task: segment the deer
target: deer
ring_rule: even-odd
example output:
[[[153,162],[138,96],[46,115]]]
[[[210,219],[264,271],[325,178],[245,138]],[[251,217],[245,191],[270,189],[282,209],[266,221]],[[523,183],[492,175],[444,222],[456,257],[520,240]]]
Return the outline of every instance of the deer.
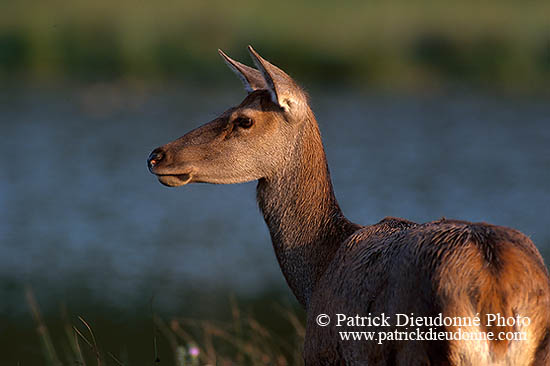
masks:
[[[345,217],[336,199],[318,124],[310,106],[308,94],[283,70],[261,57],[252,47],[247,46],[255,68],[231,59],[223,51],[217,50],[229,67],[241,80],[248,95],[239,105],[229,108],[217,118],[152,151],[147,160],[148,168],[164,186],[175,187],[196,183],[229,184],[257,181],[256,198],[268,228],[277,260],[288,285],[306,313],[306,335],[303,346],[303,360],[308,365],[550,365],[550,279],[542,256],[529,238],[515,229],[484,223],[445,219],[420,224],[396,217],[386,217],[376,224],[358,225]],[[425,320],[414,325],[420,330],[429,331],[427,319],[439,317],[453,320],[478,319],[467,324],[435,324],[432,328],[445,334],[466,330],[480,334],[507,335],[500,338],[458,339],[446,336],[438,339],[397,338],[402,330],[417,331],[396,322],[398,316]],[[343,339],[342,330],[385,332],[384,339],[354,341]],[[386,324],[379,323],[367,328],[348,322],[356,316],[387,319]],[[507,334],[524,334],[519,340]],[[498,316],[506,322],[488,321]]]

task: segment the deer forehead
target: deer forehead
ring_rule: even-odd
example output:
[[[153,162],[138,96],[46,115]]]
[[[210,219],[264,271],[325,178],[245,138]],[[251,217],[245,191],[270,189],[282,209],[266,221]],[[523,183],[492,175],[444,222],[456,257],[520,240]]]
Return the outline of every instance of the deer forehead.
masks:
[[[229,111],[228,117],[230,121],[241,116],[245,116],[252,117],[256,116],[260,113],[266,111],[265,104],[267,104],[263,101],[261,96],[258,96],[254,98],[247,98],[237,107]]]

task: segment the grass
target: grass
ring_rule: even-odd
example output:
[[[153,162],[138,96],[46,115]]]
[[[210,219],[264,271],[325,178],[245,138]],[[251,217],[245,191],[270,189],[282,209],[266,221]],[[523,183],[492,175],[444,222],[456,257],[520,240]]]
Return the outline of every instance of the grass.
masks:
[[[156,366],[168,365],[183,366],[202,366],[209,365],[223,366],[236,365],[243,366],[250,365],[259,366],[264,365],[285,366],[302,365],[301,347],[305,333],[302,321],[294,311],[286,307],[278,306],[275,316],[288,323],[293,328],[293,336],[285,339],[275,335],[252,315],[244,312],[233,299],[231,307],[232,320],[224,322],[220,321],[189,319],[173,319],[166,321],[157,315],[153,315],[154,328],[151,332],[151,359],[138,363]],[[79,316],[75,325],[65,321],[65,336],[61,339],[53,340],[48,328],[42,317],[39,306],[31,290],[26,290],[27,301],[35,322],[45,364],[49,366],[75,365],[80,366],[94,365],[101,366],[126,366],[132,364],[123,356],[118,356],[101,346],[91,324]],[[168,343],[170,347],[169,354],[159,352],[158,344],[161,340]],[[57,349],[54,344],[61,345],[62,353]],[[119,348],[120,344],[111,346]]]
[[[303,79],[391,88],[425,88],[447,83],[463,83],[469,85],[521,90],[548,90],[550,78],[550,3],[543,0],[524,2],[492,0],[482,2],[472,1],[350,1],[342,2],[316,1],[293,2],[284,0],[268,4],[247,0],[233,2],[215,1],[182,1],[138,2],[127,0],[115,2],[105,0],[68,2],[59,0],[44,2],[28,0],[6,2],[0,15],[0,77],[30,80],[112,80],[122,78],[188,82],[206,82],[220,78],[230,78],[220,64],[215,48],[224,48],[231,56],[248,61],[245,46],[252,43],[260,52]]]

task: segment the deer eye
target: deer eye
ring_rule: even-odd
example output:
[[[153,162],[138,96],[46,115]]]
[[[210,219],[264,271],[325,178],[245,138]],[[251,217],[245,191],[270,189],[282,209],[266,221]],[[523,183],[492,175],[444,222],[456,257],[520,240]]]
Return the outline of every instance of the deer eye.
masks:
[[[254,122],[251,118],[245,117],[239,117],[234,120],[234,122],[235,124],[240,127],[246,129],[251,128],[254,123]]]

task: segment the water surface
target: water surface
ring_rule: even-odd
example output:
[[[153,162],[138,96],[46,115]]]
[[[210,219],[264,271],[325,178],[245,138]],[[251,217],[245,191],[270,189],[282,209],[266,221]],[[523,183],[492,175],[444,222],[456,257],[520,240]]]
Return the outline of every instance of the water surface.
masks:
[[[4,324],[4,338],[20,324],[31,327],[28,312],[23,295],[24,286],[32,286],[46,315],[59,313],[59,304],[68,304],[70,311],[108,320],[127,315],[142,317],[152,297],[157,310],[169,314],[191,314],[210,300],[234,294],[248,298],[276,292],[291,298],[276,262],[266,228],[255,202],[255,183],[228,186],[194,185],[173,189],[162,187],[147,170],[145,161],[150,151],[216,116],[245,96],[241,89],[217,90],[119,88],[108,84],[89,87],[54,89],[17,88],[0,92],[0,122],[2,127],[0,153],[4,161],[0,176],[0,324]],[[336,194],[346,215],[356,223],[372,224],[387,216],[398,216],[422,223],[444,217],[486,222],[515,227],[531,237],[548,260],[550,253],[550,104],[543,98],[496,97],[464,93],[440,96],[363,94],[346,92],[325,93],[313,90],[311,95],[324,140]],[[18,360],[24,347],[13,346],[13,361]]]

